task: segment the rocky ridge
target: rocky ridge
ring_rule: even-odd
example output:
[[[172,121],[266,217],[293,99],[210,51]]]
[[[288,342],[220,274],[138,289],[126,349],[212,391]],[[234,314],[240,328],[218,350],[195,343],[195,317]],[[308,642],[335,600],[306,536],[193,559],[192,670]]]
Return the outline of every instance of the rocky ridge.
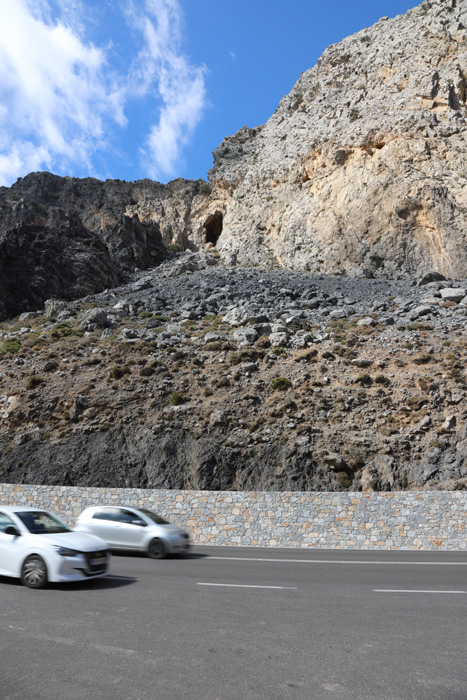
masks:
[[[0,476],[6,482],[209,489],[316,490],[387,490],[435,488],[463,488],[467,487],[466,379],[465,375],[466,343],[467,280],[455,281],[432,274],[416,282],[333,277],[288,271],[226,268],[215,255],[185,253],[171,257],[154,270],[134,273],[125,285],[74,301],[48,300],[43,312],[29,312],[1,324],[0,407]]]

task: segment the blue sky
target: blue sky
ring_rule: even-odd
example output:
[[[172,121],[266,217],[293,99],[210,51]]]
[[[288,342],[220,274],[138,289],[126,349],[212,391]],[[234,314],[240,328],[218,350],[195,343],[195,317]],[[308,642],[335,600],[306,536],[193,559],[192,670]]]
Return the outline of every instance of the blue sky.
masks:
[[[9,185],[32,170],[47,170],[62,175],[133,180],[148,177],[164,182],[176,177],[205,178],[212,163],[212,152],[223,139],[245,125],[253,127],[266,121],[305,69],[312,67],[327,46],[377,21],[382,16],[395,16],[418,4],[416,0],[263,0],[63,0],[0,0],[0,185]]]

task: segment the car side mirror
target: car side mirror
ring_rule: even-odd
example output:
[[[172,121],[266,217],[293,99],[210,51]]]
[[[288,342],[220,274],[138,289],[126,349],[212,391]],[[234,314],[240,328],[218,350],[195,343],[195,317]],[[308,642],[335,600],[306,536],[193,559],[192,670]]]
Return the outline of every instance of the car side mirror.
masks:
[[[132,521],[132,524],[140,526],[145,527],[147,526],[146,522],[140,519],[136,519]]]
[[[3,532],[7,535],[11,535],[17,537],[21,535],[19,531],[15,526],[11,525],[5,528]]]

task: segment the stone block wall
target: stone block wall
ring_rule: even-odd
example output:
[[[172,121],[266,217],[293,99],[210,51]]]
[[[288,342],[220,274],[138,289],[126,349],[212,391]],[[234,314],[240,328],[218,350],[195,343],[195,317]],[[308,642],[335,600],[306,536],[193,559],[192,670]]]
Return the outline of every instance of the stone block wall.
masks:
[[[189,491],[66,487],[0,484],[0,505],[28,505],[53,511],[71,526],[84,507],[103,504],[125,504],[145,507],[153,510],[190,531],[195,544],[317,548],[456,550],[467,550],[467,493],[462,491],[450,492],[394,492],[390,493],[314,492],[204,492]]]

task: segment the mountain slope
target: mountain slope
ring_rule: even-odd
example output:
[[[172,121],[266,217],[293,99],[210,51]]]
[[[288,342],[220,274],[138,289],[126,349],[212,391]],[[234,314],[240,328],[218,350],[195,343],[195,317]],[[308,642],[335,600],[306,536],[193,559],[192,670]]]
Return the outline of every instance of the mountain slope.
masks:
[[[215,257],[200,253],[183,253],[147,272],[134,274],[130,283],[72,303],[49,299],[43,312],[27,313],[0,326],[0,480],[9,483],[27,483],[207,489],[316,490],[389,490],[431,488],[467,488],[467,338],[465,330],[467,283],[443,280],[417,285],[401,280],[347,279],[286,271],[224,268]]]

